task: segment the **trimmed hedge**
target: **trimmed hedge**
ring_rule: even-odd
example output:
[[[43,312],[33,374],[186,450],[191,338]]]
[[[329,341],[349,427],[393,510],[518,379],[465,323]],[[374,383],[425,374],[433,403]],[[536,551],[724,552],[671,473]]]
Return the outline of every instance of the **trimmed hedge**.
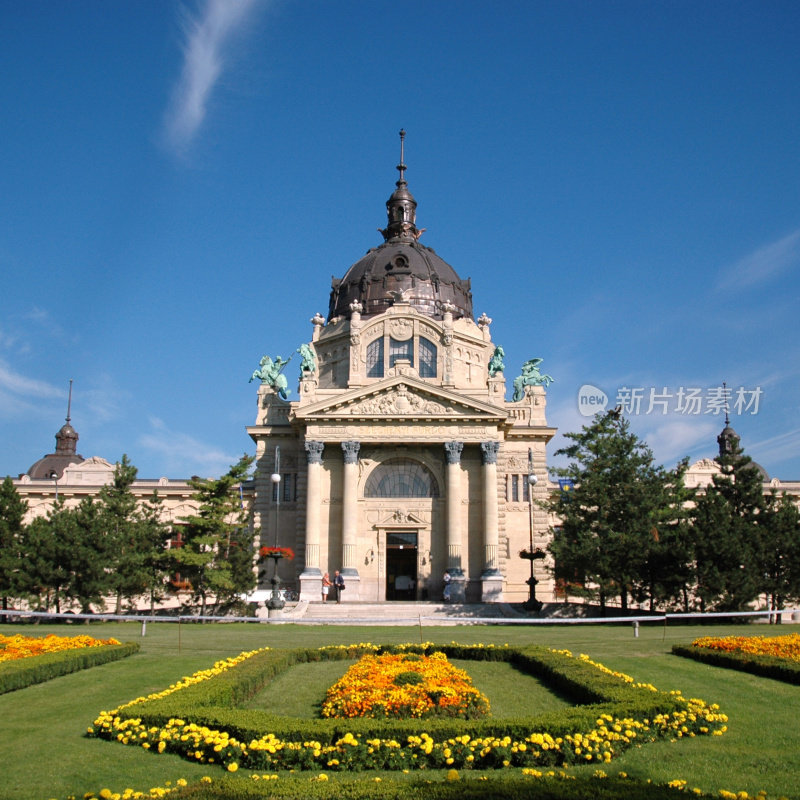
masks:
[[[470,776],[449,782],[440,777],[429,780],[419,778],[403,781],[384,778],[380,781],[365,779],[340,779],[325,781],[314,779],[280,779],[275,781],[228,777],[215,779],[210,783],[198,783],[178,790],[169,796],[175,800],[430,800],[675,800],[688,794],[668,786],[652,784],[632,779],[615,777],[602,778],[585,775],[571,776],[567,779],[560,777],[526,777],[518,775],[492,775],[490,782]],[[717,796],[692,792],[691,797],[706,800]]]
[[[0,694],[24,688],[35,684],[42,683],[57,677],[121,659],[136,653],[141,648],[137,642],[114,645],[106,645],[55,652],[0,663]]]
[[[699,662],[722,667],[746,672],[763,677],[770,678],[792,684],[800,685],[800,662],[778,657],[741,652],[733,652],[716,650],[711,648],[688,645],[673,645],[672,653],[679,656],[693,659]]]
[[[248,742],[270,732],[283,741],[303,741],[311,739],[327,744],[333,743],[349,732],[357,737],[402,739],[418,734],[421,728],[438,740],[469,734],[473,739],[489,736],[524,738],[534,730],[557,737],[591,729],[600,714],[641,719],[679,711],[684,707],[673,695],[661,692],[642,692],[615,675],[602,672],[592,665],[576,658],[567,658],[544,647],[492,648],[445,645],[421,647],[403,647],[402,652],[444,652],[449,658],[511,662],[523,672],[533,675],[579,704],[575,707],[531,717],[470,720],[447,718],[432,718],[422,721],[411,718],[298,719],[274,715],[262,710],[239,708],[278,675],[298,663],[357,658],[366,651],[343,648],[322,649],[268,650],[211,679],[185,688],[167,697],[136,704],[120,710],[120,718],[139,718],[145,726],[160,726],[173,718],[187,719],[197,724],[225,732],[241,741]],[[402,648],[385,646],[379,652],[396,652]]]

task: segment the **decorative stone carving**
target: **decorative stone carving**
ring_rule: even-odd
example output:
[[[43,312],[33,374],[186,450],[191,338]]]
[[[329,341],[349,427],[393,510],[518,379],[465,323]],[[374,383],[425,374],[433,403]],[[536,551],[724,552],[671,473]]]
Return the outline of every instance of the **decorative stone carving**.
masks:
[[[358,455],[360,447],[360,442],[351,440],[347,441],[343,441],[341,445],[344,455],[344,464],[358,464]]]
[[[412,392],[403,384],[399,384],[396,389],[375,397],[365,399],[349,407],[348,410],[351,415],[364,414],[453,414],[453,410],[438,402],[431,400]]]
[[[391,320],[389,327],[391,336],[398,341],[403,341],[409,339],[413,334],[413,324],[407,320],[399,319]]]
[[[324,448],[324,443],[320,441],[306,441],[304,444],[308,464],[322,464],[322,455]]]
[[[462,450],[463,450],[463,442],[455,441],[449,441],[444,444],[446,459],[446,464],[456,464],[460,463]]]
[[[487,327],[491,325],[493,319],[489,317],[483,312],[479,318],[478,317],[477,323],[480,329],[482,330]]]
[[[500,444],[498,441],[487,441],[481,442],[482,462],[485,465],[497,463],[497,455],[499,450]]]

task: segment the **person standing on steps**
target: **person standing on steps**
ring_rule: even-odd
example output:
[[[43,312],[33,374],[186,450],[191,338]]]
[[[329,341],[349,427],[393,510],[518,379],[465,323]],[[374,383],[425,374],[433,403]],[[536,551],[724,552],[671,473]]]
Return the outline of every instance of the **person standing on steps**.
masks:
[[[334,574],[333,584],[335,589],[336,598],[336,602],[339,603],[341,602],[341,596],[342,592],[345,588],[345,584],[344,579],[339,570],[336,570]]]
[[[327,602],[328,597],[332,583],[329,576],[329,573],[325,572],[322,579],[322,601],[323,603]]]

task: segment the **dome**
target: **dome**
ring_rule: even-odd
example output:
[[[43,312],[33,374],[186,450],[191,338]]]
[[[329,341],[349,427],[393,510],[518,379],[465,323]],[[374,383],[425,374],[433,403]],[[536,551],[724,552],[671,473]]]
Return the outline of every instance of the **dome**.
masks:
[[[332,280],[328,320],[350,316],[352,302],[360,303],[363,317],[373,316],[384,312],[395,303],[407,304],[421,313],[433,317],[442,317],[444,304],[451,305],[454,317],[472,318],[472,302],[470,280],[461,280],[453,268],[431,249],[418,242],[424,230],[416,227],[416,202],[409,190],[404,177],[403,146],[405,132],[401,131],[401,159],[397,168],[400,174],[395,190],[386,204],[388,220],[387,229],[379,229],[384,238],[384,244],[369,250],[364,257],[351,266],[343,278]]]
[[[329,321],[335,317],[350,317],[350,303],[357,301],[363,306],[362,316],[370,316],[383,313],[396,302],[407,303],[421,313],[433,317],[441,317],[443,304],[449,303],[455,306],[454,317],[472,317],[472,301],[469,280],[462,281],[452,267],[430,248],[413,241],[391,239],[372,249],[351,267],[341,280],[333,279],[329,312]]]
[[[47,455],[40,459],[31,466],[27,472],[31,479],[60,479],[65,469],[73,463],[80,463],[85,459],[77,451],[77,444],[79,436],[71,424],[70,414],[71,410],[72,381],[70,381],[68,408],[65,423],[55,435],[56,441],[56,447],[55,452]]]

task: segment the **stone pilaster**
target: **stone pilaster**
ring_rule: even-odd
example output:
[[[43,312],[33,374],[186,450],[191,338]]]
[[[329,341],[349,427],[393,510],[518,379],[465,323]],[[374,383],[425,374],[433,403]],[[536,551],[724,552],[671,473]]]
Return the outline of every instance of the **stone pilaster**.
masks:
[[[342,517],[342,574],[351,581],[358,578],[358,571],[356,565],[356,553],[358,510],[357,485],[358,477],[358,455],[361,444],[357,441],[343,441],[341,445],[344,457],[342,501],[343,508]],[[351,592],[348,586],[348,597],[355,599],[355,592]]]
[[[320,567],[320,529],[322,458],[325,443],[317,441],[306,441],[304,445],[307,459],[306,501],[305,548],[305,567],[300,576],[301,600],[320,600],[322,575]]]
[[[497,475],[497,459],[500,443],[496,441],[481,442],[482,462],[483,515],[484,541],[484,567],[481,577],[483,602],[498,602],[502,600],[502,576],[498,568],[498,547],[499,543],[498,526]]]
[[[466,579],[464,575],[462,561],[462,549],[461,506],[462,494],[461,455],[463,448],[463,442],[451,441],[444,444],[447,465],[446,470],[447,516],[447,570],[451,577],[450,586],[450,602],[464,603],[465,587]]]

